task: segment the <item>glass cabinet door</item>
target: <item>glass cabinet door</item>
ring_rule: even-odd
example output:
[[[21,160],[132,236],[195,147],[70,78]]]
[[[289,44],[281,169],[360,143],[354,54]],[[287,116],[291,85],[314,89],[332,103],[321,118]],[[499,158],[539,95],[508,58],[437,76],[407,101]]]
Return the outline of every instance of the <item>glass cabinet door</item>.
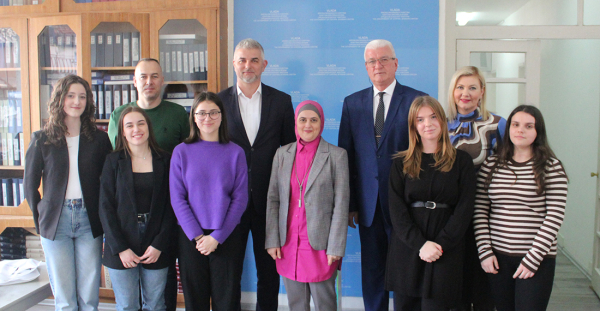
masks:
[[[46,26],[38,36],[39,74],[39,83],[40,87],[39,92],[40,114],[41,118],[40,120],[42,129],[48,120],[48,104],[51,99],[55,84],[62,78],[70,74],[77,74],[77,56],[76,35],[72,29],[67,25],[55,25],[51,26]]]
[[[99,123],[107,123],[111,113],[120,106],[137,100],[137,90],[133,84],[133,80],[135,67],[141,58],[141,40],[140,31],[128,22],[102,22],[93,29],[90,35],[91,49],[91,69],[92,89],[96,106],[96,118]]]
[[[195,95],[207,90],[209,61],[208,49],[207,30],[197,19],[170,19],[159,31],[159,59],[165,79],[165,85],[163,94],[163,98],[169,101],[177,103],[185,107],[188,113],[191,108]]]

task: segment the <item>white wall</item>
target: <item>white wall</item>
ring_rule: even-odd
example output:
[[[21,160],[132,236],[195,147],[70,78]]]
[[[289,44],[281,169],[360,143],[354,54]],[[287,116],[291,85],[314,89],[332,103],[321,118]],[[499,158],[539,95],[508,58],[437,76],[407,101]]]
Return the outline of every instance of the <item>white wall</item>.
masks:
[[[596,188],[596,180],[589,177],[591,172],[597,172],[600,103],[600,40],[543,40],[541,51],[540,107],[545,118],[549,140],[552,148],[564,164],[570,179],[567,207],[565,221],[559,233],[559,243],[576,262],[590,274],[592,270]],[[559,25],[576,24],[576,0],[532,0],[506,19],[502,25]]]
[[[596,187],[596,179],[590,177],[590,172],[597,172],[598,154],[598,141],[600,105],[600,40],[543,40],[542,45],[540,109],[544,115],[551,146],[557,155],[564,163],[570,178],[569,190],[565,222],[559,233],[559,242],[579,265],[591,274],[592,269]]]

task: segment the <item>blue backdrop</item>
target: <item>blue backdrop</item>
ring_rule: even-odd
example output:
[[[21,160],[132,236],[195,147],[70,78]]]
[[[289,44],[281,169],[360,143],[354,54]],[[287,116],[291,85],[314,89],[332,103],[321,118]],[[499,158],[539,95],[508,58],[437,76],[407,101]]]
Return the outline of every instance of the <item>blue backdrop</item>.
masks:
[[[244,38],[253,38],[263,45],[268,66],[262,76],[262,82],[291,95],[294,106],[306,99],[315,100],[323,106],[326,121],[323,136],[329,143],[336,144],[343,101],[345,97],[355,92],[372,86],[366,71],[364,61],[364,48],[369,41],[376,39],[390,40],[394,46],[399,65],[396,77],[400,83],[434,95],[437,95],[438,54],[439,0],[381,0],[377,1],[321,0],[288,1],[276,0],[234,0],[234,45]],[[342,296],[362,296],[360,270],[360,244],[357,229],[349,229],[347,248],[342,267]],[[242,285],[242,291],[256,291],[256,273],[250,241],[247,248]],[[281,292],[285,292],[282,283]]]

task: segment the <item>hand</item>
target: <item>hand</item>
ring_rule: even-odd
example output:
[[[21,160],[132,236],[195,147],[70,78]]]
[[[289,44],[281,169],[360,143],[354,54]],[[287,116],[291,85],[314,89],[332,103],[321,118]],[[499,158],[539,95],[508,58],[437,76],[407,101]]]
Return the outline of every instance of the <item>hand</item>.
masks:
[[[339,256],[331,255],[327,255],[328,265],[329,266],[330,266],[336,261],[340,260],[343,257]]]
[[[348,217],[348,226],[352,228],[356,228],[356,223],[357,225],[359,221],[359,217],[358,212],[349,212]]]
[[[120,252],[119,255],[120,258],[124,267],[127,268],[133,268],[137,266],[137,265],[140,261],[140,259],[131,249],[127,249],[127,250]]]
[[[273,248],[268,248],[267,251],[269,254],[274,260],[281,259],[281,249],[280,247],[277,247]]]
[[[492,256],[485,259],[485,260],[481,262],[481,266],[482,268],[486,273],[497,274],[498,272],[499,267],[498,262],[496,256]]]
[[[441,257],[443,252],[442,247],[438,244],[436,243],[431,241],[427,241],[422,247],[420,250],[419,255],[422,260],[430,263],[435,261]]]
[[[521,263],[513,276],[514,279],[518,277],[518,278],[523,279],[527,279],[532,277],[536,274],[535,273],[531,271],[522,264]]]
[[[218,245],[218,241],[211,236],[210,235],[206,235],[196,242],[196,247],[198,251],[202,254],[206,256],[215,251]]]
[[[161,255],[161,251],[151,246],[149,246],[146,250],[144,254],[139,258],[141,263],[144,264],[151,264],[156,262],[160,256]]]

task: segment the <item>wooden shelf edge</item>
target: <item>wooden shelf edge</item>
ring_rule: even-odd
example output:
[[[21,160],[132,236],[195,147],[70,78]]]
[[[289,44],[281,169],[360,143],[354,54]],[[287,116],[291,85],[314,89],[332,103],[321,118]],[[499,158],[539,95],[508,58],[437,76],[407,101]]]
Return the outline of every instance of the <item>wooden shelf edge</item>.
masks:
[[[206,80],[197,80],[193,81],[165,81],[164,84],[208,84],[208,81]]]
[[[42,67],[41,70],[50,71],[76,71],[77,69],[77,67]]]
[[[24,166],[7,166],[1,165],[0,168],[0,170],[24,170]]]
[[[0,71],[21,71],[21,68],[19,67],[17,68],[0,68]]]
[[[129,67],[92,67],[91,70],[94,71],[110,71],[108,70],[117,71],[128,71],[135,70],[135,67],[131,66],[127,66]]]

